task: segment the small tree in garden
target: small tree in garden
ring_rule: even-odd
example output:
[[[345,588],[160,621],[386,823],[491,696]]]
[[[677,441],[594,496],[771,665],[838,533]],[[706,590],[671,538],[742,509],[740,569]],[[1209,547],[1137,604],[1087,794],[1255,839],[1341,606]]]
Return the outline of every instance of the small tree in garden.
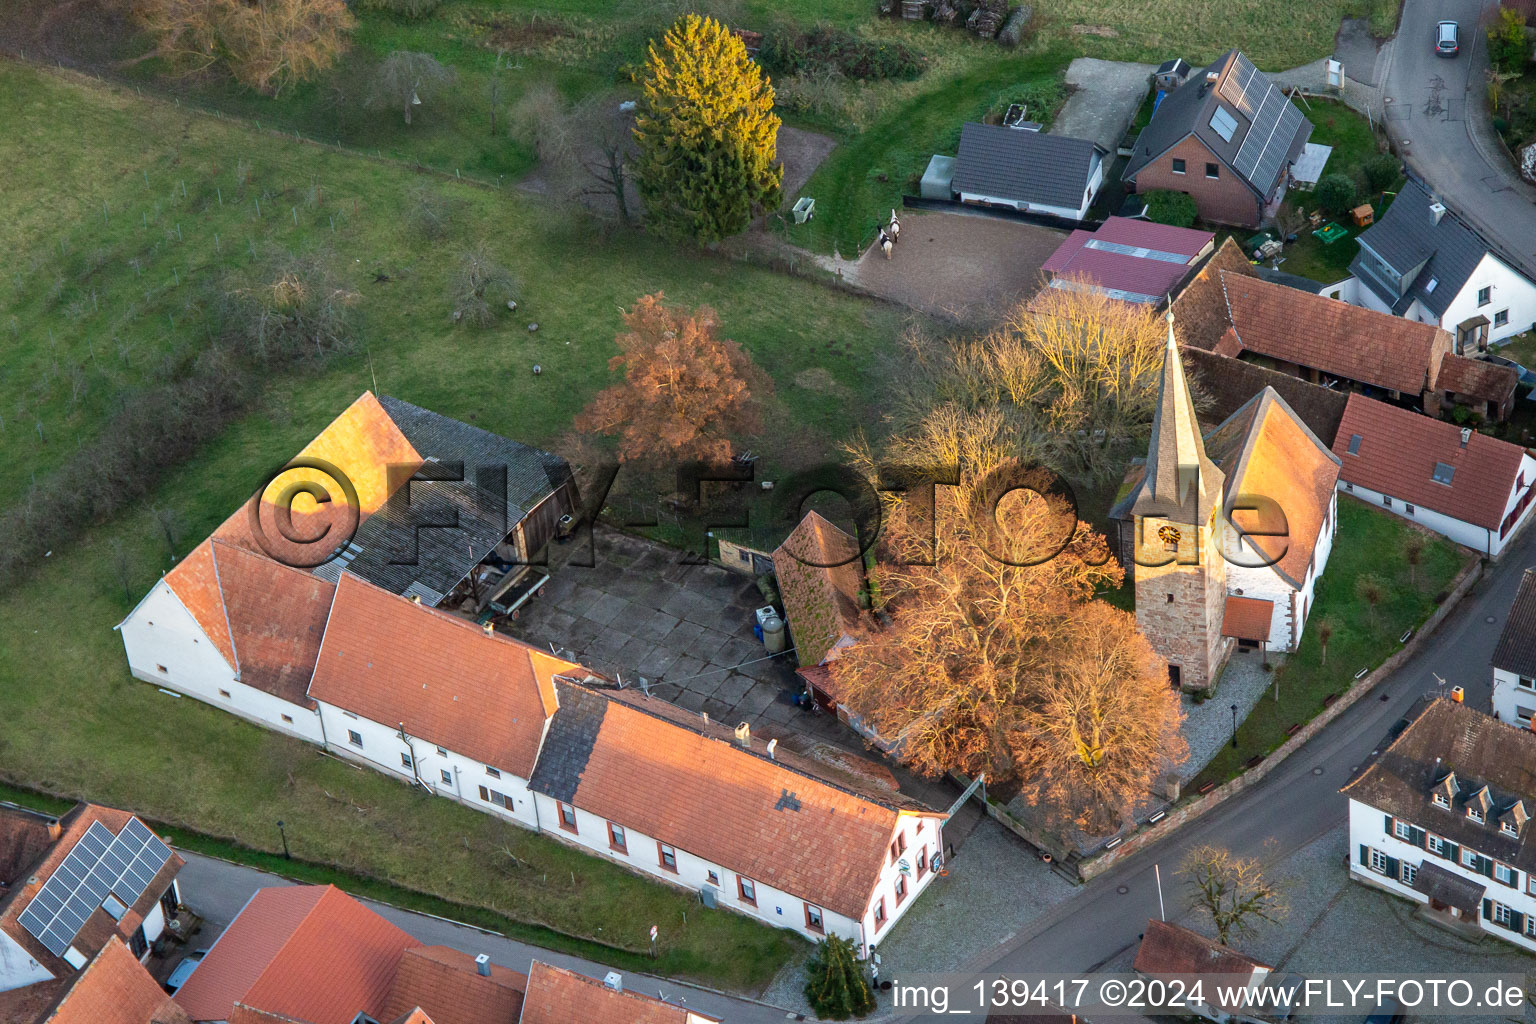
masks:
[[[1317,624],[1317,633],[1320,645],[1321,653],[1320,663],[1325,666],[1327,662],[1328,645],[1334,633],[1334,625],[1330,619],[1324,618]]]
[[[642,79],[643,93],[634,130],[639,152],[635,168],[637,184],[653,225],[665,237],[704,245],[744,231],[757,211],[778,202],[784,168],[777,162],[776,143],[780,120],[773,111],[774,91],[759,65],[750,58],[742,41],[716,20],[689,14],[677,21],[659,43],[652,42]]]
[[[624,317],[625,330],[616,339],[621,352],[609,361],[610,370],[624,370],[624,379],[600,392],[573,422],[578,430],[618,436],[620,460],[656,464],[688,459],[719,460],[732,455],[732,438],[756,432],[759,420],[759,402],[771,392],[771,382],[735,341],[718,338],[716,313],[706,306],[691,310],[664,306],[662,293],[642,297]]]
[[[1410,581],[1417,589],[1417,570],[1422,562],[1426,547],[1425,538],[1414,530],[1405,541],[1403,549],[1404,557],[1410,568]]]
[[[517,288],[516,278],[509,270],[496,261],[482,243],[461,251],[453,283],[454,313],[459,322],[484,327],[495,321],[493,303],[500,304],[512,299]]]
[[[1265,877],[1258,859],[1237,857],[1227,849],[1211,846],[1202,846],[1190,851],[1181,868],[1196,906],[1210,916],[1217,933],[1217,941],[1224,944],[1253,935],[1260,922],[1276,923],[1284,917],[1288,909],[1282,887]]]
[[[1496,70],[1506,74],[1519,74],[1524,70],[1530,55],[1530,44],[1527,40],[1525,30],[1526,20],[1523,12],[1501,7],[1494,25],[1488,31],[1489,58]]]
[[[1368,189],[1373,193],[1380,192],[1388,188],[1396,182],[1401,174],[1401,165],[1397,159],[1389,154],[1383,153],[1367,159],[1362,166]]]
[[[381,63],[372,80],[368,100],[369,108],[400,111],[407,126],[413,123],[413,107],[422,104],[454,80],[455,74],[453,68],[444,66],[429,54],[409,51],[394,51]]]
[[[1334,216],[1343,215],[1359,204],[1359,191],[1355,181],[1349,175],[1341,173],[1332,173],[1323,176],[1317,185],[1314,194],[1319,206]]]
[[[819,944],[807,964],[805,994],[818,1018],[830,1020],[844,1020],[854,1016],[862,1016],[874,1010],[875,1000],[863,970],[857,961],[852,941],[838,936],[830,936]]]
[[[1356,580],[1356,595],[1368,605],[1372,626],[1376,626],[1376,606],[1385,598],[1385,589],[1380,579],[1373,575],[1363,575]]]
[[[1186,193],[1166,190],[1158,190],[1144,194],[1147,216],[1153,222],[1181,227],[1189,227],[1194,224],[1198,212],[1193,198]]]

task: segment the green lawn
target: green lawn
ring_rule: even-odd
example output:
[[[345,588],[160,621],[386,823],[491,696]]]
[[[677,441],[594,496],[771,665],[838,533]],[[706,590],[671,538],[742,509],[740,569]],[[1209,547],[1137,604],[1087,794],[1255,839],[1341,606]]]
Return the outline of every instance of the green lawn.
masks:
[[[606,381],[621,309],[645,292],[665,288],[671,301],[714,305],[724,326],[776,380],[764,437],[748,439],[769,472],[836,455],[832,445],[860,422],[873,422],[902,318],[896,311],[742,264],[667,248],[636,235],[605,236],[584,220],[517,194],[416,175],[396,165],[293,142],[51,71],[0,62],[0,98],[8,112],[8,187],[0,193],[0,237],[12,276],[0,281],[0,324],[10,333],[0,354],[5,446],[17,456],[0,469],[0,503],[20,501],[35,470],[40,480],[144,381],[171,371],[204,343],[197,298],[219,268],[248,260],[250,242],[325,252],[356,299],[364,348],[315,373],[280,376],[253,398],[253,408],[183,464],[166,466],[149,499],[41,560],[32,577],[0,599],[1,777],[134,809],[158,821],[272,852],[277,818],[287,821],[295,856],[629,950],[643,949],[650,923],[663,931],[661,971],[746,990],[763,983],[794,947],[792,938],[725,912],[704,912],[694,899],[447,801],[435,801],[191,700],[170,698],[128,676],[114,625],[170,563],[150,507],[171,505],[185,518],[182,551],[239,505],[264,469],[294,453],[376,378],[378,389],[527,442],[554,444],[574,413]],[[480,239],[522,279],[520,310],[484,332],[453,326],[445,287],[457,245]],[[413,188],[426,185],[456,210],[446,237],[427,240],[410,226]],[[113,566],[113,540],[128,554],[127,593]],[[797,428],[787,440],[772,429],[789,421]]]
[[[1207,782],[1222,782],[1235,776],[1252,756],[1270,753],[1287,739],[1287,728],[1307,722],[1322,710],[1324,697],[1345,692],[1362,669],[1373,669],[1401,647],[1399,639],[1406,630],[1418,627],[1428,618],[1457,575],[1475,556],[1443,539],[1430,534],[1416,573],[1403,558],[1404,542],[1415,529],[1403,519],[1340,494],[1335,544],[1325,571],[1316,586],[1315,601],[1298,651],[1276,671],[1280,700],[1274,702],[1271,688],[1238,730],[1238,748],[1226,746],[1187,789],[1192,793]],[[1369,573],[1383,581],[1387,597],[1373,611],[1356,593],[1356,580]],[[1324,663],[1318,627],[1325,619],[1335,625]]]

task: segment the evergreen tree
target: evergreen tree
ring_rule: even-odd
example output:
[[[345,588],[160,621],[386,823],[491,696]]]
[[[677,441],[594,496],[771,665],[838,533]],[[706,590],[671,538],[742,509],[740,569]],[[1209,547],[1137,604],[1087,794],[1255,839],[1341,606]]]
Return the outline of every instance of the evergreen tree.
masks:
[[[666,237],[706,244],[743,231],[758,210],[777,203],[784,171],[776,159],[776,138],[781,121],[773,111],[774,91],[760,68],[747,54],[744,44],[718,21],[689,14],[674,24],[658,45],[652,41],[644,73],[643,94],[635,130],[639,151],[635,179],[655,229]]]
[[[830,936],[819,944],[807,964],[807,979],[805,993],[818,1018],[843,1021],[851,1016],[862,1016],[874,1010],[875,1002],[864,972],[856,960],[852,941],[838,936]]]

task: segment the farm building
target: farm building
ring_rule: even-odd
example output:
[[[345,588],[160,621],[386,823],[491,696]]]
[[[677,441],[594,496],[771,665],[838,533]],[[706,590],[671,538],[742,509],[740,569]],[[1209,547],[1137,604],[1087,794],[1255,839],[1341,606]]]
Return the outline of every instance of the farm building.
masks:
[[[1026,128],[968,123],[964,124],[952,184],[953,193],[964,203],[1001,207],[1073,220],[1082,220],[1103,183],[1105,150],[1091,141],[1050,134]]]

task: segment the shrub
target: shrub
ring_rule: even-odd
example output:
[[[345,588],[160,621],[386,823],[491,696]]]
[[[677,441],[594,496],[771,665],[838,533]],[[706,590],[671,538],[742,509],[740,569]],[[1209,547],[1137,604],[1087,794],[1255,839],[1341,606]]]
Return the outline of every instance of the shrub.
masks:
[[[872,80],[911,80],[920,76],[924,70],[921,55],[899,42],[866,40],[849,32],[825,26],[818,26],[806,32],[798,32],[792,28],[781,28],[767,32],[757,60],[775,76],[787,76],[832,71],[849,78]]]
[[[1314,195],[1320,207],[1334,215],[1341,215],[1358,205],[1359,195],[1358,187],[1354,179],[1344,173],[1333,173],[1323,176],[1316,187]]]
[[[1400,165],[1397,159],[1388,154],[1379,154],[1366,160],[1361,167],[1369,190],[1373,193],[1382,191],[1395,184],[1401,174]]]
[[[831,935],[817,946],[806,966],[805,994],[819,1019],[843,1020],[855,1015],[862,1016],[874,1009],[874,998],[862,968],[856,961],[852,940]]]
[[[990,123],[999,123],[1010,105],[1016,103],[1023,104],[1026,109],[1025,118],[1049,126],[1066,97],[1062,82],[1054,77],[1047,79],[1015,84],[998,93],[982,119]]]
[[[408,19],[422,19],[432,14],[441,6],[442,0],[354,0],[355,6],[363,9],[387,13]]]
[[[1508,8],[1499,9],[1495,25],[1488,30],[1488,41],[1490,61],[1497,70],[1507,74],[1518,74],[1523,71],[1529,57],[1529,47],[1525,33],[1525,18],[1522,13]]]
[[[1181,227],[1192,227],[1198,214],[1194,199],[1186,193],[1166,190],[1148,192],[1143,196],[1146,206],[1147,217],[1153,222]]]

